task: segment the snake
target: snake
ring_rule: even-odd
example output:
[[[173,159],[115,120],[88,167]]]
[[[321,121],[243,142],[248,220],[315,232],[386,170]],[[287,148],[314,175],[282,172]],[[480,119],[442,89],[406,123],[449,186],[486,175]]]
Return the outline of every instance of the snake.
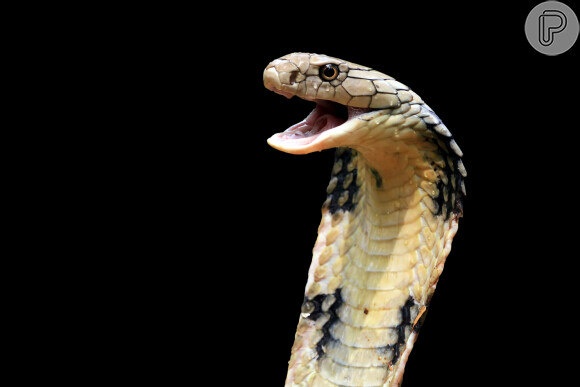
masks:
[[[449,130],[427,104],[406,85],[379,71],[327,55],[297,52],[273,60],[263,71],[264,87],[287,98],[297,97],[315,103],[315,107],[307,117],[282,132],[272,135],[266,142],[276,150],[298,155],[335,148],[334,162],[321,211],[322,217],[314,247],[298,323],[291,352],[285,386],[376,386],[393,387],[401,385],[405,366],[424,320],[463,213],[466,170],[462,160],[463,154]]]

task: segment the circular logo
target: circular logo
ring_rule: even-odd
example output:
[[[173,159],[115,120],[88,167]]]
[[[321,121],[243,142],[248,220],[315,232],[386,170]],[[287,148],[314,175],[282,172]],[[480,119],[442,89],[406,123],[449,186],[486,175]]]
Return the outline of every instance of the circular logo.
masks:
[[[580,27],[577,16],[571,8],[565,4],[557,1],[546,1],[535,6],[528,15],[525,24],[525,34],[531,46],[539,52],[546,55],[553,56],[558,55],[570,49],[574,44],[578,36]]]

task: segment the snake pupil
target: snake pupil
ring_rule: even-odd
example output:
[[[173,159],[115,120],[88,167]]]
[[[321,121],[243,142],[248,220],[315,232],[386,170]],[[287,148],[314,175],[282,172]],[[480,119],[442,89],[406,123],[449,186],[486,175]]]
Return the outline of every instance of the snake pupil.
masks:
[[[338,76],[339,72],[338,68],[336,65],[332,64],[326,64],[325,66],[321,67],[320,74],[322,79],[327,80],[325,81],[330,81],[334,79]]]

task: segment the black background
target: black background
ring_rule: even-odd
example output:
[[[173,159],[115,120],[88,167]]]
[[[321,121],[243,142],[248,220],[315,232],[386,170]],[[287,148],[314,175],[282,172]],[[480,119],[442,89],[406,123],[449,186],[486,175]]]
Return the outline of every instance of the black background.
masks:
[[[110,303],[103,302],[105,332],[114,332],[111,354],[117,367],[137,377],[169,382],[207,377],[212,385],[283,386],[285,377],[333,158],[333,151],[301,156],[284,154],[269,147],[265,139],[304,118],[313,107],[309,102],[279,96],[263,88],[262,71],[269,62],[285,54],[300,51],[326,54],[374,68],[410,86],[443,120],[462,149],[467,173],[463,218],[425,322],[406,369],[403,385],[491,385],[560,383],[570,362],[566,350],[575,348],[576,270],[576,195],[578,140],[578,43],[564,54],[552,58],[538,53],[526,42],[524,23],[535,2],[520,2],[507,8],[504,3],[326,2],[236,3],[190,9],[135,9],[121,17],[121,31],[104,50],[112,55],[106,59],[95,58],[96,66],[114,77],[94,73],[107,98],[99,104],[106,118],[94,118],[100,125],[98,159],[83,172],[103,183],[90,183],[91,212],[106,224],[96,237],[98,247],[119,242],[121,248],[100,248],[107,258],[103,264]],[[120,112],[122,117],[111,120],[109,114]]]
[[[211,75],[207,73],[207,62],[190,70],[208,75],[203,87],[216,88],[225,96],[192,103],[194,134],[191,149],[197,153],[212,148],[211,161],[201,161],[192,173],[184,169],[184,177],[196,182],[196,170],[208,173],[200,187],[202,212],[211,214],[201,222],[213,249],[193,260],[210,260],[195,268],[192,278],[218,280],[219,290],[208,284],[198,295],[212,311],[200,310],[201,325],[215,328],[221,365],[232,370],[234,380],[245,380],[254,385],[283,385],[318,225],[333,158],[333,151],[301,156],[284,154],[269,147],[264,140],[305,117],[313,106],[308,102],[286,99],[263,88],[260,75],[269,61],[294,51],[323,53],[378,69],[408,85],[426,101],[448,126],[462,150],[467,171],[464,215],[424,326],[405,371],[404,385],[494,385],[556,383],[563,377],[568,342],[577,341],[569,320],[575,309],[576,268],[574,206],[578,146],[577,85],[578,44],[566,54],[550,58],[535,51],[526,40],[523,24],[534,3],[509,9],[500,4],[456,3],[452,5],[378,2],[340,5],[324,2],[276,8],[251,21],[244,19],[222,26],[229,31],[211,42]],[[196,118],[207,116],[206,102],[212,106],[207,126],[198,126]],[[215,70],[222,74],[216,85]]]

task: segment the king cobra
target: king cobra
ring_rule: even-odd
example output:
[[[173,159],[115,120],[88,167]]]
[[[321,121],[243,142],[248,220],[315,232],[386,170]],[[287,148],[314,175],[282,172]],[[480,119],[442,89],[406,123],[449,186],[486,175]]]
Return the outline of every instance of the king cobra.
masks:
[[[465,169],[461,159],[462,153],[446,126],[421,98],[406,86],[387,75],[367,67],[324,55],[301,53],[293,53],[272,61],[263,73],[265,87],[288,98],[295,96],[315,103],[316,107],[304,120],[267,139],[272,147],[291,154],[304,154],[336,147],[335,160],[314,248],[300,316],[291,353],[285,386],[400,386],[405,365],[415,342],[458,227],[458,220],[462,215]]]

